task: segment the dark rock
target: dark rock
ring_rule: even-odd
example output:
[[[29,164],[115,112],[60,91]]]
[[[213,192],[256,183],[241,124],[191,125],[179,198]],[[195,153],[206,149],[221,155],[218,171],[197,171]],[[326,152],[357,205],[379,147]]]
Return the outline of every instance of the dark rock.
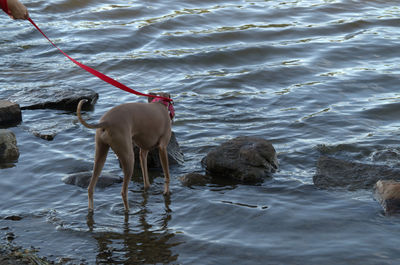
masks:
[[[194,186],[203,186],[211,182],[212,178],[210,176],[198,173],[189,173],[179,178],[184,186],[189,186],[187,187]]]
[[[400,182],[392,180],[380,180],[375,184],[374,189],[374,195],[377,200],[382,206],[386,214],[389,214],[400,213]]]
[[[40,138],[45,140],[50,141],[54,140],[54,139],[57,134],[58,133],[54,131],[52,132],[44,132],[36,131],[32,131],[33,135],[34,135]]]
[[[174,132],[172,132],[170,141],[167,148],[169,161],[169,165],[182,165],[184,162],[184,156],[180,148],[179,144],[177,140]],[[161,163],[159,159],[159,154],[158,149],[154,149],[149,152],[147,160],[148,164],[147,162],[149,168],[157,168],[161,169],[162,168]],[[135,167],[139,168],[140,166],[139,153],[139,148],[135,146],[134,148],[135,156]]]
[[[7,233],[5,238],[13,244],[0,244],[0,265],[19,265],[26,264],[24,265],[33,264],[42,264],[40,265],[56,264],[46,258],[42,258],[38,256],[38,249],[32,247],[28,249],[25,249],[20,246],[16,245],[15,242],[11,242],[17,237],[12,233]]]
[[[26,112],[30,112],[29,119],[25,120],[23,124],[21,124],[19,128],[20,128],[31,133],[35,136],[48,141],[52,140],[60,133],[75,127],[77,126],[76,122],[77,122],[75,115],[71,115],[71,113],[67,113],[57,110],[36,110],[32,111],[24,111]]]
[[[213,177],[226,178],[244,183],[256,183],[263,182],[266,177],[270,177],[278,168],[278,163],[275,149],[270,142],[262,138],[242,136],[235,138],[224,143],[215,149],[208,153],[202,162],[205,167],[208,174]]]
[[[6,233],[6,240],[9,241],[13,241],[15,238],[15,234],[11,232],[7,232],[9,233]]]
[[[400,180],[400,169],[398,169],[383,165],[374,165],[355,162],[351,162],[334,158],[323,156],[318,159],[316,173],[313,178],[314,185],[320,188],[341,187],[346,188],[350,190],[371,188],[378,180],[383,179],[383,180],[392,179]]]
[[[378,163],[384,163],[387,165],[399,167],[400,165],[400,148],[398,147],[392,147],[385,149],[381,150],[377,150],[372,153],[371,156],[372,161]]]
[[[13,216],[8,216],[3,219],[6,220],[19,221],[23,219],[21,216],[11,215]]]
[[[22,110],[27,109],[60,109],[64,110],[75,111],[79,101],[82,99],[86,99],[89,101],[84,104],[82,109],[86,110],[91,109],[96,102],[98,98],[98,94],[92,90],[88,89],[75,89],[67,87],[53,87],[50,89],[34,87],[32,88],[26,88],[13,94],[8,98],[20,104]]]
[[[22,117],[21,110],[19,105],[10,101],[4,100],[0,100],[0,126],[3,127],[7,127],[19,124],[22,120]]]
[[[19,152],[15,135],[12,131],[5,129],[0,129],[0,163],[10,163],[15,162],[17,161],[19,156]]]
[[[91,176],[92,176],[92,172],[90,171],[86,171],[88,172],[83,172],[71,174],[64,177],[62,180],[65,184],[75,185],[83,188],[87,188],[90,182]],[[124,180],[121,177],[117,177],[114,175],[104,172],[103,172],[101,176],[99,178],[97,182],[96,187],[101,188],[105,188],[112,185],[116,183],[120,183]]]

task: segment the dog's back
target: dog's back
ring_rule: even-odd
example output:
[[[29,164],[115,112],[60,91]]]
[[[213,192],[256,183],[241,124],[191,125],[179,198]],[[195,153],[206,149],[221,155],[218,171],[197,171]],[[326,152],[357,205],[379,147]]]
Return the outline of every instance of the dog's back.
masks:
[[[160,141],[167,141],[168,144],[171,132],[171,121],[167,110],[162,104],[156,103],[128,103],[120,105],[113,108],[103,115],[100,120],[100,124],[103,124],[108,134],[130,134],[134,143],[139,147],[145,149],[150,149],[159,145]]]

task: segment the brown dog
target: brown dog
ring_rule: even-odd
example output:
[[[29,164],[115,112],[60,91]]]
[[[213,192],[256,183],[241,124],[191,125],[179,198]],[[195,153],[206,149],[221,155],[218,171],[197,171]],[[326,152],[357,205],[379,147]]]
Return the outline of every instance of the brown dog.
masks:
[[[133,173],[134,165],[134,158],[133,145],[140,147],[140,161],[145,189],[150,188],[147,166],[147,155],[150,150],[157,147],[159,148],[159,155],[165,177],[164,194],[169,194],[169,183],[170,179],[169,172],[167,148],[171,134],[171,125],[174,114],[173,104],[164,99],[158,98],[149,98],[149,103],[128,103],[117,106],[113,108],[103,115],[98,124],[89,124],[84,121],[81,116],[81,108],[85,100],[80,101],[77,108],[77,115],[79,120],[85,127],[93,129],[96,128],[95,145],[95,153],[93,174],[88,189],[88,196],[89,210],[93,210],[93,194],[96,183],[104,165],[110,146],[118,158],[124,174],[123,185],[121,193],[124,205],[126,211],[129,211],[128,196],[128,185]],[[160,97],[170,98],[169,94],[163,93],[159,93]]]

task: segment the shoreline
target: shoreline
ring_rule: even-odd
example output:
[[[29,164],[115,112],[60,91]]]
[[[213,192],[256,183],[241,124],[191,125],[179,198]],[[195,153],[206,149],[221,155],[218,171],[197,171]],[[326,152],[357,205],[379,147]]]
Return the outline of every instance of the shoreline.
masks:
[[[47,258],[43,258],[36,255],[37,251],[33,248],[29,249],[25,249],[19,246],[17,246],[11,243],[6,244],[2,243],[0,245],[0,265],[28,265],[32,264],[36,265],[40,265],[57,264],[51,261],[50,262]]]

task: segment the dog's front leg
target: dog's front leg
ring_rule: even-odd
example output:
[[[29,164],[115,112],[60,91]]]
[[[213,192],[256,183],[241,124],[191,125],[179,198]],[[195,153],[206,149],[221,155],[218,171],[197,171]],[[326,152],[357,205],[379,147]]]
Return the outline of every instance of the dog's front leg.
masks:
[[[148,174],[147,162],[148,150],[140,149],[140,161],[142,173],[143,178],[144,188],[145,190],[149,189],[150,185]]]

